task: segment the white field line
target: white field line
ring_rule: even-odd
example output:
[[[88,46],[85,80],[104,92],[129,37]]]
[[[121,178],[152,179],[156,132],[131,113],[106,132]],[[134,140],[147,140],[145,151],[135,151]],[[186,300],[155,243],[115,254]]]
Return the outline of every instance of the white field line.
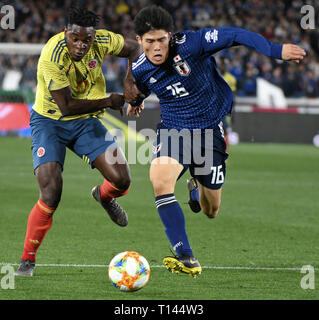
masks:
[[[264,271],[301,271],[302,267],[249,267],[241,266],[243,267],[237,266],[230,267],[216,266],[202,266],[203,269],[229,270],[248,270],[255,271],[259,270]],[[37,267],[57,267],[90,268],[106,268],[109,266],[107,265],[97,265],[77,264],[36,264]],[[17,266],[20,264],[14,263],[0,262],[0,266],[9,265],[13,266]],[[164,266],[162,265],[151,265],[151,268],[164,268]]]

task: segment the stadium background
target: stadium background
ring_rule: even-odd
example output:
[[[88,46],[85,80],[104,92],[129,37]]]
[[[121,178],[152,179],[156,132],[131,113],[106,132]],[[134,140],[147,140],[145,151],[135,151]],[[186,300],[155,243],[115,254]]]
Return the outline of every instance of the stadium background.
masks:
[[[265,57],[243,47],[224,50],[216,55],[217,61],[223,58],[229,59],[228,70],[236,79],[237,83],[235,111],[233,130],[238,133],[241,141],[311,143],[319,130],[319,69],[318,28],[303,30],[300,25],[302,16],[301,7],[305,4],[301,1],[273,1],[245,0],[209,1],[205,0],[187,1],[148,1],[140,0],[106,1],[58,1],[16,0],[18,1],[1,1],[0,5],[11,4],[15,9],[15,30],[2,30],[0,34],[0,43],[22,43],[43,44],[53,35],[62,30],[65,23],[65,12],[71,4],[84,4],[102,16],[99,27],[121,33],[127,37],[134,38],[132,19],[138,10],[150,3],[161,4],[173,14],[175,23],[175,31],[186,29],[197,29],[210,26],[231,26],[243,28],[259,33],[271,41],[280,43],[293,42],[307,50],[307,56],[301,64],[285,63]],[[0,58],[0,103],[13,102],[24,102],[32,105],[36,86],[36,72],[38,55],[24,55],[1,51]],[[123,88],[122,84],[126,71],[126,60],[107,56],[103,65],[103,71],[107,80],[107,92],[122,92]],[[282,89],[287,101],[287,106],[278,110],[275,97],[265,108],[259,108],[257,96],[259,92],[264,90],[262,86],[258,88],[257,83],[260,78]],[[149,127],[154,128],[159,116],[158,104],[152,96],[146,103],[146,111],[137,124],[138,129]],[[25,122],[14,124],[10,119],[10,129],[22,128]],[[317,12],[319,1],[307,1]],[[4,114],[10,114],[8,106],[2,104],[0,108]],[[9,127],[7,118],[7,125],[1,124],[0,129],[4,135]],[[315,26],[319,26],[319,15],[315,15]],[[19,135],[28,135],[30,132],[23,130]],[[303,129],[296,132],[296,126]],[[23,113],[21,104],[18,110]]]
[[[257,0],[191,1],[112,1],[91,0],[82,2],[102,16],[101,26],[133,38],[132,18],[138,10],[150,3],[159,3],[173,13],[177,31],[183,29],[196,29],[208,26],[237,26],[261,33],[267,38],[276,42],[294,42],[305,48],[308,54],[302,64],[282,63],[269,59],[241,47],[223,51],[216,56],[218,63],[223,55],[230,59],[229,71],[238,79],[233,130],[239,133],[240,143],[231,147],[220,217],[212,222],[203,215],[193,215],[188,208],[184,180],[177,185],[175,193],[184,211],[193,248],[203,267],[203,274],[196,280],[172,275],[161,269],[162,256],[169,253],[169,247],[155,209],[151,186],[148,180],[148,165],[132,165],[132,189],[120,202],[129,211],[130,225],[125,231],[106,221],[100,207],[88,197],[90,189],[101,178],[95,170],[90,170],[86,164],[68,151],[65,165],[63,197],[52,228],[38,253],[36,275],[33,279],[17,279],[15,290],[0,290],[0,299],[137,299],[318,299],[318,281],[316,277],[316,290],[304,290],[300,285],[301,277],[300,268],[305,265],[314,266],[317,275],[319,258],[318,235],[318,150],[311,143],[319,129],[318,82],[319,77],[318,42],[319,15],[317,13],[314,30],[303,30],[300,26],[302,1],[261,1]],[[37,55],[2,51],[1,44],[43,44],[54,34],[64,29],[66,9],[75,1],[16,0],[12,1],[0,1],[0,6],[11,4],[15,8],[16,28],[12,30],[0,30],[0,133],[1,166],[0,177],[0,267],[7,263],[16,267],[21,253],[27,217],[38,196],[38,186],[32,173],[31,140],[19,137],[29,137],[28,116],[35,96]],[[140,252],[148,258],[152,268],[151,282],[147,287],[134,295],[126,295],[114,289],[108,282],[105,271],[106,265],[116,253],[131,249]],[[261,108],[257,103],[257,78],[261,78],[281,88],[286,95],[288,106],[281,109],[272,104]],[[103,67],[109,92],[121,92],[126,66],[124,59],[106,57]],[[151,99],[137,123],[137,129],[154,128],[159,119],[159,111],[156,99]],[[109,126],[124,127],[115,111],[107,118]],[[308,1],[318,13],[318,1]],[[286,144],[261,143],[257,142],[291,142]]]

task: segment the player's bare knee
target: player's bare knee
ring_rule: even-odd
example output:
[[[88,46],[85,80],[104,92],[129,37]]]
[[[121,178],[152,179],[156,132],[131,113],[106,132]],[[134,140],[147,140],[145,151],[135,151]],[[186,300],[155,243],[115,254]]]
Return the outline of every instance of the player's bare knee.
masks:
[[[124,176],[120,177],[113,182],[114,186],[118,189],[121,190],[126,190],[130,187],[131,183],[131,178],[128,176],[122,177]]]

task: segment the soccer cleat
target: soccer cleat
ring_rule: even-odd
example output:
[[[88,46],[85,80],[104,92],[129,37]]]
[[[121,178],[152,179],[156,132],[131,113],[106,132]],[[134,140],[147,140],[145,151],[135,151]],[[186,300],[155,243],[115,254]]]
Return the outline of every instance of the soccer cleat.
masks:
[[[166,268],[173,273],[184,273],[188,274],[193,277],[197,277],[196,276],[201,274],[202,269],[197,259],[194,258],[189,256],[185,256],[177,257],[168,256],[163,259],[163,263]]]
[[[190,207],[190,208],[193,212],[197,213],[201,211],[200,203],[198,201],[192,200],[191,194],[198,186],[196,180],[193,178],[189,179],[191,180],[187,180],[187,185],[189,192],[189,199],[188,203]]]
[[[21,259],[19,267],[14,274],[16,275],[14,276],[19,276],[32,277],[34,272],[35,264],[35,262],[28,259],[24,260]]]
[[[127,214],[123,208],[118,204],[115,198],[108,202],[102,200],[101,197],[100,193],[99,186],[95,186],[92,190],[91,193],[94,199],[99,202],[106,211],[112,220],[114,222],[120,226],[125,227],[128,223],[128,218]]]

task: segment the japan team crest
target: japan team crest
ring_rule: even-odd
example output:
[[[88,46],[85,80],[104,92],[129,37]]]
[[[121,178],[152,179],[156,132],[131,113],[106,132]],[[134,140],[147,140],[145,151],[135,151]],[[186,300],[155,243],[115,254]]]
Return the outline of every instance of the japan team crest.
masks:
[[[173,58],[174,62],[174,65],[173,65],[177,72],[182,76],[188,76],[190,74],[191,70],[191,69],[186,61],[181,58],[180,55],[178,55]]]

